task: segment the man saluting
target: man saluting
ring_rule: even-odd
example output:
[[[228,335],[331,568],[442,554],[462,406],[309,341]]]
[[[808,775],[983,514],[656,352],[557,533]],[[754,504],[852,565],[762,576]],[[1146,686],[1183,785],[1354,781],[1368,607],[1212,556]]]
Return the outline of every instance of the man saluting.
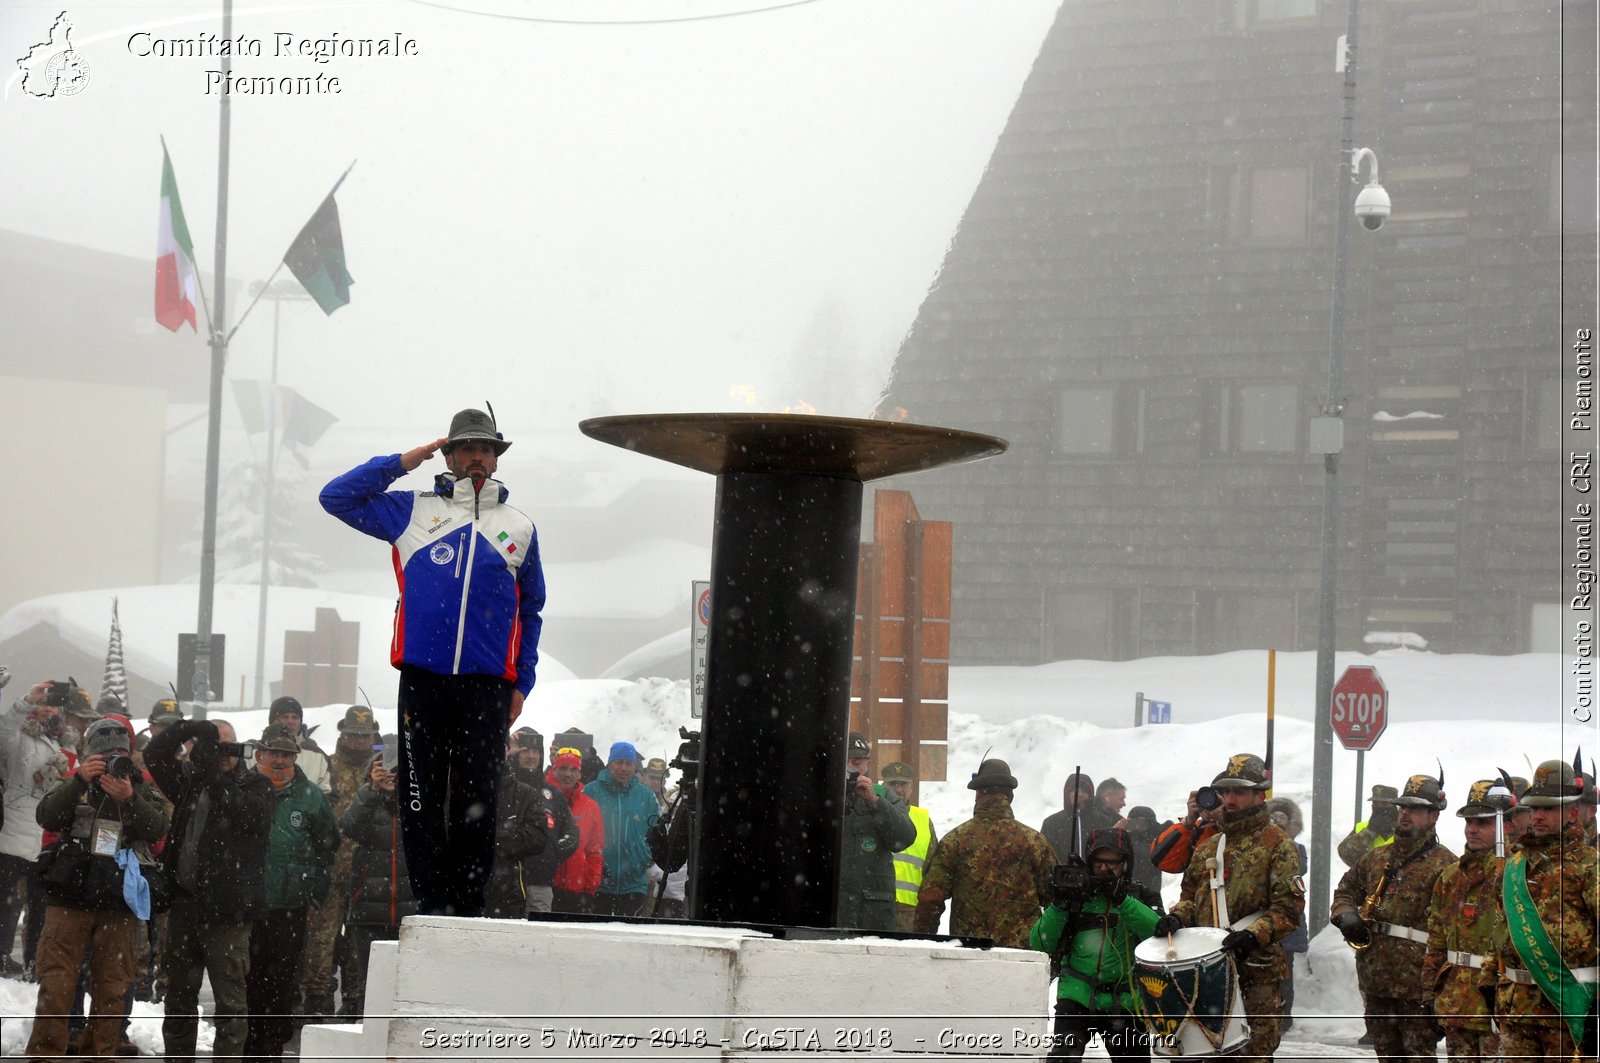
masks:
[[[470,408],[454,415],[448,435],[400,454],[376,457],[327,484],[319,498],[326,511],[358,530],[391,543],[400,590],[391,655],[399,671],[400,755],[397,786],[403,842],[419,913],[481,916],[494,853],[498,780],[509,728],[534,683],[545,590],[535,527],[525,514],[505,504],[508,490],[494,478],[498,458],[509,447],[489,414]],[[430,491],[387,490],[438,452],[443,453],[448,471],[437,475]]]

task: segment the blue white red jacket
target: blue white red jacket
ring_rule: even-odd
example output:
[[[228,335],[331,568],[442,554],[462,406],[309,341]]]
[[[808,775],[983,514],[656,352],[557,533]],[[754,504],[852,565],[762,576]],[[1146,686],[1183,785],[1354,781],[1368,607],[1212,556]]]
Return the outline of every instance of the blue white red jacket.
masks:
[[[533,688],[546,593],[535,528],[528,516],[504,503],[509,493],[499,481],[487,478],[475,494],[469,481],[458,482],[452,474],[439,474],[431,491],[388,491],[387,487],[405,475],[399,453],[376,457],[328,483],[319,496],[323,509],[355,529],[391,543],[399,592],[390,657],[395,667],[410,665],[439,674],[496,675],[512,682],[524,696]]]

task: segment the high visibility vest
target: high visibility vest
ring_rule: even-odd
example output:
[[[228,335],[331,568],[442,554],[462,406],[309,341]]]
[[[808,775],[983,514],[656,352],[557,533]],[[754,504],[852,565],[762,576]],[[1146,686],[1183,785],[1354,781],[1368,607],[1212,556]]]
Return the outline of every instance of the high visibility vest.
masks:
[[[1376,849],[1393,843],[1396,837],[1392,834],[1387,836],[1381,835],[1375,835],[1375,839],[1372,843],[1371,848]],[[1369,832],[1370,828],[1370,821],[1362,821],[1357,823],[1354,829],[1357,834]]]
[[[918,806],[908,806],[909,815],[917,830],[916,840],[903,851],[894,853],[896,896],[897,903],[910,906],[916,906],[921,883],[924,876],[932,835],[931,818],[926,810]]]

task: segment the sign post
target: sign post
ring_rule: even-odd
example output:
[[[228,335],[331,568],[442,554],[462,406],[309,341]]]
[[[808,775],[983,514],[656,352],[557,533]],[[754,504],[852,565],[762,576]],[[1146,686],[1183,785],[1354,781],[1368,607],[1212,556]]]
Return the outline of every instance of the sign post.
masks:
[[[1363,665],[1352,665],[1345,670],[1333,687],[1330,710],[1330,723],[1335,734],[1346,749],[1364,752],[1371,749],[1387,727],[1388,697],[1386,688],[1374,667]]]
[[[711,616],[711,593],[709,580],[693,580],[692,584],[691,603],[691,694],[691,713],[693,718],[700,719],[704,717],[709,636]]]

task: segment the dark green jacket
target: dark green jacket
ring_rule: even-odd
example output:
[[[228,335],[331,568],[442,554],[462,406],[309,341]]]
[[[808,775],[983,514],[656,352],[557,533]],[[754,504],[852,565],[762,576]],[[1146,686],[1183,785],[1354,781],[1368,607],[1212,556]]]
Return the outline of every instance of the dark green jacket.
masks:
[[[852,794],[847,802],[843,825],[843,849],[840,871],[837,922],[839,926],[871,930],[894,930],[896,896],[893,853],[905,849],[915,841],[916,829],[902,800],[878,783],[874,788],[879,800],[869,808],[865,801]]]
[[[165,808],[148,783],[141,778],[133,780],[133,796],[126,802],[119,802],[88,786],[79,775],[74,774],[58,782],[39,802],[36,808],[36,820],[44,830],[62,835],[64,844],[68,844],[77,808],[84,804],[91,806],[97,818],[121,823],[119,846],[142,850],[148,855],[148,847],[158,841],[167,830],[168,820]],[[120,898],[121,874],[111,857],[90,857],[91,861],[103,861],[96,869],[104,873],[90,874],[84,882],[65,891],[46,881],[48,902],[70,907],[91,908],[115,907]],[[93,896],[83,894],[87,889]]]
[[[272,796],[274,816],[269,838],[266,865],[266,897],[268,909],[294,909],[321,904],[330,889],[333,858],[341,839],[328,800],[317,786],[309,781],[297,765],[294,780],[282,789],[274,789]]]

